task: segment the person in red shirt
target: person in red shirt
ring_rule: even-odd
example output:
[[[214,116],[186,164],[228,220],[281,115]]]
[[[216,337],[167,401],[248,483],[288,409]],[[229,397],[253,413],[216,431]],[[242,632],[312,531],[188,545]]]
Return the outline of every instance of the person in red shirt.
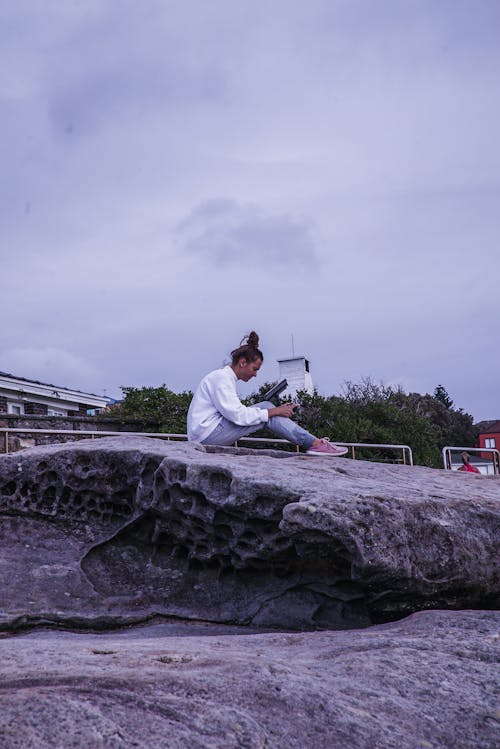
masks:
[[[470,464],[470,456],[466,451],[461,454],[463,465],[457,471],[465,472],[480,473],[479,469],[475,466]]]

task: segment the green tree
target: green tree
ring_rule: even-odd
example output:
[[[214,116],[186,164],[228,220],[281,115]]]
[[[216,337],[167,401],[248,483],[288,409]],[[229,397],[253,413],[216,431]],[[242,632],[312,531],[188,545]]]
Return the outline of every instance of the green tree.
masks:
[[[124,397],[122,402],[114,407],[112,413],[122,421],[127,420],[137,420],[143,424],[156,424],[158,431],[166,433],[174,433],[185,434],[187,430],[187,413],[193,394],[189,390],[178,394],[172,391],[164,384],[159,387],[121,387]]]
[[[447,409],[451,409],[453,406],[453,401],[446,390],[442,384],[438,384],[434,391],[434,398],[442,403]]]
[[[401,393],[401,390],[364,380],[360,383],[346,383],[344,396],[322,396],[316,390],[312,395],[303,391],[298,393],[295,399],[301,406],[296,418],[302,426],[312,433],[320,437],[325,436],[340,442],[362,442],[384,444],[410,444],[413,450],[415,462],[427,465],[433,465],[439,457],[435,449],[436,435],[434,429],[424,418],[398,408],[391,400],[394,394]],[[386,451],[364,448],[356,450],[358,455],[387,461],[389,455]]]
[[[402,393],[398,399],[400,408],[408,409],[428,419],[436,431],[436,446],[439,454],[445,445],[467,446],[472,447],[476,443],[478,432],[473,423],[473,417],[462,410],[445,405],[442,399],[428,394],[423,395],[416,393],[407,394]]]
[[[322,396],[316,391],[312,394],[299,391],[295,399],[301,406],[296,418],[302,426],[317,436],[327,436],[341,442],[363,442],[383,444],[408,444],[412,449],[415,463],[436,467],[441,467],[441,449],[446,444],[474,445],[475,435],[471,417],[459,410],[448,408],[438,399],[430,395],[408,394],[401,388],[374,382],[368,377],[357,383],[345,382],[342,396]],[[356,451],[362,456],[386,460],[388,456],[387,451],[361,450]],[[270,386],[269,382],[248,399],[249,404],[261,401],[264,393]]]

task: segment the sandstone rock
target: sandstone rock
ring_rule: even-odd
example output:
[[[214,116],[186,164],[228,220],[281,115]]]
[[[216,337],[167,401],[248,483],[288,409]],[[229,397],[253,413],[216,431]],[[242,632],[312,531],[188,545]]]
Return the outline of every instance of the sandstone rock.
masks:
[[[498,478],[465,475],[418,467],[375,464],[344,459],[316,458],[275,451],[215,448],[143,438],[115,437],[33,449],[0,458],[0,586],[0,626],[9,629],[47,621],[74,626],[102,627],[143,620],[156,614],[267,627],[361,627],[426,608],[491,608],[498,604],[498,532],[500,485]]]
[[[401,621],[360,630],[225,636],[164,636],[165,627],[136,628],[120,634],[92,635],[46,632],[0,638],[0,749],[128,749],[135,746],[144,749],[336,749],[495,749],[499,746],[498,677],[498,613],[477,611],[453,612],[421,612]]]

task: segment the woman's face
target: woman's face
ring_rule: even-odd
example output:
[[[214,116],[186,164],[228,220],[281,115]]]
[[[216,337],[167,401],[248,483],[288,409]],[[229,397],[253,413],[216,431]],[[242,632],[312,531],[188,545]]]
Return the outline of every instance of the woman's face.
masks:
[[[236,374],[238,379],[247,382],[251,379],[256,376],[262,364],[262,360],[259,358],[252,362],[248,362],[245,358],[241,358],[238,362],[236,369]]]

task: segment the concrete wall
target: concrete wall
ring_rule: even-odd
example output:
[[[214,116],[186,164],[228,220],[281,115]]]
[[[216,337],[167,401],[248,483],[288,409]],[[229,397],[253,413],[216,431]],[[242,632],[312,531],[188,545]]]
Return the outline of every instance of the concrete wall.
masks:
[[[155,423],[133,422],[121,422],[115,419],[111,419],[77,416],[72,417],[48,416],[32,414],[16,415],[0,413],[0,428],[21,429],[27,429],[26,434],[9,434],[8,440],[9,444],[9,452],[14,452],[21,449],[38,445],[57,443],[79,439],[76,435],[35,435],[29,434],[29,429],[52,429],[86,431],[86,430],[99,431],[136,432],[140,431],[153,432],[159,431],[159,425]],[[0,453],[5,452],[4,434],[0,432]]]

